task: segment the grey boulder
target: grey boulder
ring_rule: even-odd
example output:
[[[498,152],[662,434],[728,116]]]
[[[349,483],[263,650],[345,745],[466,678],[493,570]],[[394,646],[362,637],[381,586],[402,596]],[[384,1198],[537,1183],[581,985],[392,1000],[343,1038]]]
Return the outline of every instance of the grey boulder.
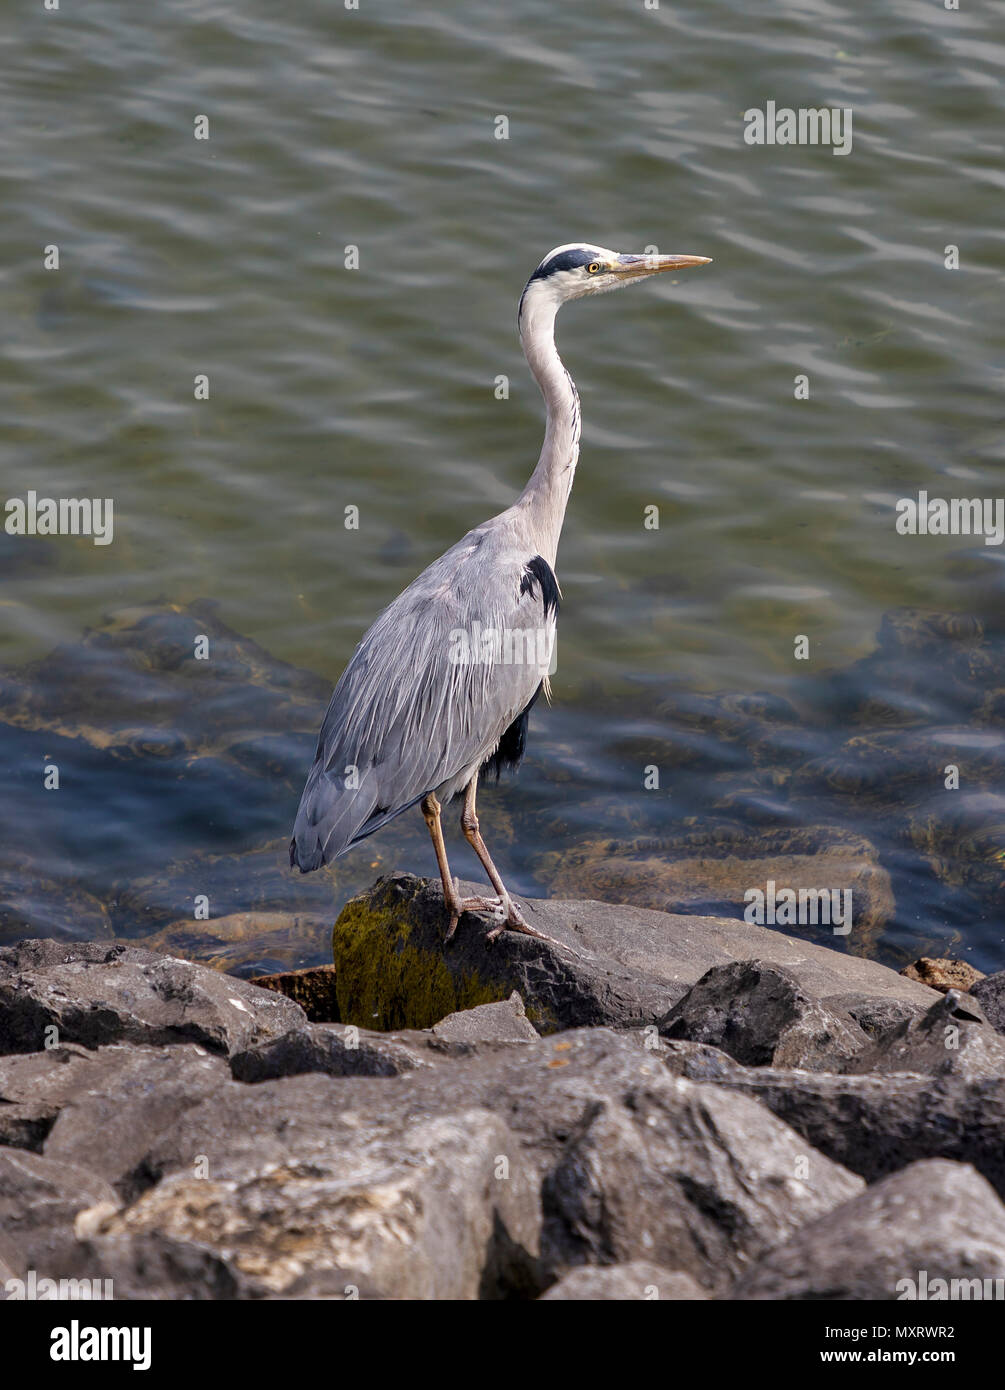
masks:
[[[76,944],[42,940],[25,942],[0,950],[0,1053],[34,1052],[57,1043],[77,1042],[92,1048],[115,1042],[158,1044],[188,1042],[228,1055],[307,1022],[301,1007],[283,996],[192,963],[136,948],[98,943]]]
[[[982,1281],[1005,1279],[1005,1209],[992,1188],[968,1165],[939,1160],[917,1162],[869,1187],[864,1193],[801,1228],[790,1240],[771,1251],[732,1289],[731,1298],[766,1300],[893,1300],[917,1298],[923,1287],[931,1299],[934,1281],[946,1281],[946,1297],[988,1297]],[[972,1281],[981,1281],[980,1292]]]
[[[793,971],[757,960],[745,960],[711,968],[659,1022],[660,1035],[668,1039],[681,1039],[715,1046],[748,1067],[775,1066],[821,1071],[836,1071],[868,1047],[870,1039],[848,1014],[840,1014],[804,991]]]

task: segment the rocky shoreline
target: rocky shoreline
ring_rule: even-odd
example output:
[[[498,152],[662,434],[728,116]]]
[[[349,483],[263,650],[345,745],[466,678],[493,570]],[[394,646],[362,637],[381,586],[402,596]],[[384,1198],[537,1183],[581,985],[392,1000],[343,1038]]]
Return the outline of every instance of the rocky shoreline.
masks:
[[[945,1281],[1005,1278],[1005,972],[944,993],[872,962],[733,919],[682,916],[594,902],[529,901],[536,922],[576,952],[510,933],[488,946],[483,923],[468,914],[445,949],[439,886],[395,874],[347,904],[333,932],[333,965],[252,983],[176,957],[120,943],[28,940],[0,950],[0,1293],[14,1298],[27,1279],[110,1281],[116,1298],[203,1299],[896,1299]]]

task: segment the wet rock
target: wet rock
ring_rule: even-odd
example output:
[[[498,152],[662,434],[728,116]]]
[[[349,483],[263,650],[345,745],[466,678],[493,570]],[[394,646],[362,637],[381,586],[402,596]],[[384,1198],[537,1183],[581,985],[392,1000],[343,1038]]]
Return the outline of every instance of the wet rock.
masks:
[[[126,1246],[121,1237],[161,1235],[220,1261],[244,1296],[282,1295],[309,1276],[325,1275],[343,1287],[365,1284],[392,1298],[469,1299],[532,1287],[540,1225],[535,1183],[517,1158],[515,1140],[501,1120],[481,1109],[456,1108],[399,1124],[374,1124],[363,1112],[305,1110],[294,1088],[338,1085],[331,1078],[307,1077],[245,1090],[256,1106],[274,1102],[268,1120],[244,1136],[231,1132],[211,1150],[208,1177],[192,1177],[191,1169],[171,1172],[124,1211],[105,1220],[87,1246],[100,1268],[113,1261],[128,1284],[141,1281],[143,1245]],[[512,1166],[500,1176],[506,1157]]]
[[[256,987],[270,989],[295,1001],[304,1011],[309,1021],[313,1023],[336,1023],[340,1021],[336,988],[337,973],[333,965],[321,965],[308,968],[255,977]]]
[[[642,1261],[603,1267],[582,1267],[567,1274],[541,1296],[541,1301],[674,1301],[707,1299],[707,1293],[688,1276]]]
[[[920,981],[943,994],[952,989],[967,993],[980,980],[985,978],[984,974],[965,961],[948,958],[937,959],[929,957],[921,957],[910,965],[902,969],[900,973],[907,978]]]
[[[1005,1033],[1005,970],[986,976],[974,985],[971,990],[972,997],[977,1000],[988,1020],[999,1033]]]
[[[954,1075],[970,1081],[984,1079],[1005,1079],[1005,1040],[990,1026],[979,1004],[969,996],[950,990],[920,1018],[903,1024],[868,1048],[846,1066],[845,1070],[859,1074],[902,1072],[918,1072],[935,1076]]]
[[[527,1018],[522,998],[515,990],[508,1000],[479,1006],[449,1015],[433,1027],[432,1032],[436,1037],[450,1041],[469,1042],[517,1042],[537,1039],[538,1034]]]
[[[751,959],[715,967],[708,971],[659,1023],[660,1036],[670,1039],[684,1039],[717,1047],[740,1063],[751,1067],[772,1066],[818,1071],[837,1071],[869,1046],[869,1038],[850,1016],[840,1014],[805,993],[792,971]]]
[[[290,1000],[191,963],[140,949],[100,943],[60,943],[42,940],[0,949],[0,1052],[32,1052],[57,1042],[78,1042],[92,1048],[114,1042],[169,1043],[194,1042],[213,1052],[232,1053],[306,1023],[303,1011]]]
[[[743,918],[748,906],[746,891],[774,882],[778,888],[851,890],[853,942],[872,937],[894,913],[895,905],[889,877],[870,841],[839,827],[756,828],[728,825],[657,839],[588,841],[574,851],[542,856],[538,871],[557,895],[594,897],[629,903],[667,912]],[[816,934],[834,945],[833,927],[817,924]]]
[[[528,1017],[539,1031],[593,1025],[638,1026],[657,1022],[710,967],[739,959],[758,959],[790,969],[807,995],[820,1000],[853,992],[868,998],[905,1000],[928,1006],[937,994],[876,963],[735,920],[670,915],[622,905],[554,900],[524,901],[531,922],[577,951],[579,956],[510,931],[488,944],[485,919],[466,913],[449,945],[444,945],[445,917],[440,885],[402,874],[390,876],[347,904],[334,927],[332,943],[340,1015],[344,1021],[389,1029],[431,1027],[449,1013],[508,998],[515,989],[524,998]],[[475,892],[475,885],[461,885],[464,892]]]
[[[872,1183],[918,1159],[941,1158],[971,1162],[1005,1199],[1005,1081],[967,1082],[951,1075],[936,1079],[916,1074],[858,1075],[837,1076],[799,1072],[735,1068],[733,1074],[722,1076],[722,1084],[759,1100],[821,1152]]]
[[[935,1281],[1005,1279],[1005,1210],[994,1191],[970,1166],[939,1160],[915,1163],[886,1178],[818,1220],[803,1226],[789,1241],[771,1251],[737,1283],[730,1296],[735,1299],[784,1300],[891,1300],[918,1295],[919,1282],[927,1280],[928,1298],[935,1296]]]
[[[85,1273],[81,1261],[82,1253],[73,1228],[80,1212],[99,1206],[108,1213],[119,1206],[119,1197],[107,1182],[83,1168],[23,1149],[0,1148],[0,1257],[21,1277],[31,1268],[41,1277],[55,1278]]]

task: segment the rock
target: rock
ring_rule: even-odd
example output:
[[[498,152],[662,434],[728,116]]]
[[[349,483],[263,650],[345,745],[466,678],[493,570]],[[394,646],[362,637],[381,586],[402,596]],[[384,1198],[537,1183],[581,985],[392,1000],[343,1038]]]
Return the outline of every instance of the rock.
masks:
[[[759,1100],[821,1152],[872,1183],[918,1159],[941,1158],[971,1162],[1005,1199],[1005,1081],[979,1081],[971,1083],[950,1074],[937,1079],[916,1074],[858,1075],[839,1076],[790,1071],[742,1069],[735,1066],[732,1075],[722,1075],[721,1084]],[[668,1058],[670,1066],[679,1066],[678,1058]]]
[[[845,1070],[859,1074],[902,1072],[919,1072],[931,1075],[957,1075],[969,1080],[1005,1078],[1005,1040],[989,1025],[978,1002],[951,989],[920,1018],[900,1025],[894,1032],[884,1036],[849,1063]]]
[[[773,881],[779,888],[852,890],[853,942],[873,937],[894,913],[895,905],[888,872],[880,865],[877,851],[867,839],[842,828],[827,826],[752,828],[728,824],[708,830],[685,832],[668,838],[585,842],[578,850],[543,856],[538,872],[556,894],[595,897],[674,913],[744,918],[747,891]],[[823,925],[816,933],[833,944],[833,929]],[[813,929],[800,929],[804,937]]]
[[[975,984],[970,991],[972,997],[978,1001],[987,1019],[999,1033],[1005,1033],[1005,970],[986,976]]]
[[[290,1000],[194,964],[131,947],[101,943],[60,943],[42,940],[0,949],[0,1053],[37,1051],[53,1041],[78,1042],[92,1048],[113,1042],[169,1043],[194,1042],[213,1052],[233,1053],[306,1023],[303,1011]]]
[[[848,955],[737,920],[678,916],[604,903],[539,900],[524,903],[533,924],[579,951],[578,956],[510,931],[488,944],[485,919],[465,913],[452,942],[444,946],[445,917],[440,886],[410,875],[392,875],[348,903],[336,923],[332,938],[339,1009],[343,1021],[390,1030],[432,1027],[449,1013],[508,998],[514,990],[520,993],[537,1031],[606,1024],[625,1027],[656,1023],[711,966],[749,958],[790,969],[807,995],[826,1003],[829,996],[853,993],[868,998],[914,1002],[926,1008],[939,996],[876,962]]]
[[[752,959],[711,968],[659,1023],[660,1035],[668,1039],[684,1039],[717,1047],[742,1064],[753,1067],[774,1066],[819,1071],[836,1071],[869,1046],[869,1038],[850,1016],[839,1014],[805,993],[792,971]]]
[[[140,1282],[145,1245],[126,1246],[121,1237],[164,1235],[199,1257],[214,1256],[244,1296],[282,1295],[308,1277],[325,1276],[340,1287],[366,1285],[393,1299],[470,1299],[533,1288],[540,1223],[536,1185],[517,1155],[515,1139],[499,1119],[481,1109],[458,1108],[401,1125],[374,1124],[364,1112],[345,1109],[348,1097],[327,1093],[328,1110],[302,1106],[305,1087],[317,1097],[339,1083],[316,1075],[249,1089],[244,1094],[268,1121],[241,1135],[228,1128],[222,1143],[212,1149],[208,1177],[193,1177],[190,1163],[166,1176],[125,1210],[108,1218],[88,1241],[88,1251],[102,1273],[110,1265],[125,1273],[127,1288]],[[198,1266],[193,1277],[198,1285],[204,1275]]]
[[[167,1048],[109,1045],[85,1056],[76,1066],[61,1066],[62,1091],[56,1078],[48,1089],[48,1098],[62,1106],[45,1142],[44,1155],[86,1168],[116,1186],[164,1131],[175,1125],[186,1110],[214,1094],[230,1077],[225,1061],[190,1043]]]
[[[343,1027],[329,1024],[309,1024],[236,1054],[231,1059],[231,1072],[236,1081],[255,1083],[314,1072],[335,1076],[395,1076],[430,1063],[422,1054],[421,1048],[404,1041],[405,1035],[380,1034],[350,1026]]]
[[[535,1040],[538,1034],[527,1018],[523,1001],[515,990],[508,1000],[497,1003],[481,1005],[471,1009],[450,1014],[433,1027],[432,1032],[436,1037],[450,1041],[471,1042],[515,1042]]]
[[[47,1156],[80,1165],[114,1184],[186,1106],[199,1102],[230,1075],[225,1064],[196,1046],[182,1045],[167,1049],[136,1045],[112,1045],[93,1051],[76,1044],[68,1044],[46,1051],[0,1057],[0,1143],[46,1152]]]
[[[79,1262],[84,1269],[95,1272],[92,1277],[111,1280],[117,1301],[232,1301],[242,1298],[242,1286],[225,1259],[211,1251],[157,1231],[126,1236],[89,1235],[80,1240]]]
[[[571,1268],[586,1263],[624,1263],[644,1259],[690,1275],[705,1288],[721,1290],[746,1263],[782,1240],[798,1225],[858,1191],[862,1181],[808,1148],[804,1140],[747,1097],[673,1078],[643,1036],[586,1029],[554,1038],[503,1045],[391,1078],[304,1075],[249,1087],[232,1083],[186,1113],[156,1142],[133,1174],[132,1191],[143,1187],[141,1220],[124,1211],[101,1235],[156,1229],[214,1251],[251,1292],[292,1295],[294,1268],[273,1269],[279,1230],[310,1227],[320,1219],[312,1184],[332,1183],[329,1168],[368,1163],[369,1143],[380,1140],[387,1163],[414,1164],[401,1139],[433,1116],[456,1117],[460,1111],[492,1115],[511,1132],[506,1147],[491,1150],[508,1163],[510,1186],[534,1191],[531,1203],[541,1225],[541,1253],[530,1273],[523,1254],[496,1282],[501,1292],[538,1292]],[[303,1268],[334,1268],[333,1280],[357,1274],[385,1296],[400,1297],[412,1276],[367,1261],[348,1269],[330,1245],[348,1218],[337,1205],[323,1231],[303,1237]],[[211,1188],[192,1178],[193,1155],[209,1154]],[[379,1216],[360,1198],[360,1229]],[[480,1189],[485,1203],[495,1202],[495,1180]],[[285,1179],[290,1173],[305,1174],[303,1188]],[[456,1234],[450,1223],[442,1234],[445,1249]],[[247,1269],[267,1271],[247,1284]],[[284,1174],[269,1187],[266,1175]],[[809,1174],[797,1178],[808,1158]]]
[[[947,1280],[946,1297],[995,1297],[994,1293],[974,1292],[969,1281],[1005,1278],[1005,1209],[991,1187],[968,1165],[931,1160],[914,1164],[882,1180],[814,1222],[804,1225],[790,1240],[770,1252],[738,1281],[731,1293],[733,1299],[782,1300],[891,1300],[918,1295],[919,1284],[925,1283],[928,1299],[936,1295],[935,1280]],[[951,1292],[952,1281],[967,1281],[968,1293]]]
[[[707,1082],[721,1082],[736,1078],[745,1079],[750,1075],[756,1074],[741,1066],[722,1050],[707,1044],[683,1040],[662,1039],[658,1052],[665,1066],[672,1074],[692,1081]]]
[[[254,983],[259,987],[273,990],[293,1000],[302,1007],[309,1021],[316,1023],[340,1023],[336,986],[337,973],[333,965],[322,965],[304,969],[256,977]]]
[[[80,1212],[99,1205],[108,1212],[120,1205],[116,1192],[101,1178],[83,1168],[22,1149],[0,1148],[0,1256],[20,1278],[31,1268],[41,1277],[56,1278],[89,1272],[82,1266],[82,1252],[73,1229]]]
[[[603,1267],[585,1266],[570,1272],[541,1295],[541,1301],[623,1301],[640,1300],[649,1301],[704,1300],[708,1294],[686,1275],[642,1261]]]
[[[985,975],[966,962],[948,958],[936,959],[928,957],[922,957],[900,971],[904,977],[918,981],[944,994],[951,989],[967,992]]]
[[[920,1002],[894,998],[885,998],[851,993],[846,995],[831,996],[828,1000],[829,1007],[837,1013],[849,1015],[870,1038],[875,1040],[893,1031],[902,1024],[921,1017],[927,1009]],[[929,1002],[934,1002],[930,995]]]

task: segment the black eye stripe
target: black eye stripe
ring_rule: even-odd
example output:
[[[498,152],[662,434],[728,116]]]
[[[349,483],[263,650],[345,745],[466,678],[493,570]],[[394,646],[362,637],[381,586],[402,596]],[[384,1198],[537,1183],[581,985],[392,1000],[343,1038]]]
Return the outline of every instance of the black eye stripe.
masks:
[[[543,279],[559,271],[576,269],[594,263],[595,257],[589,252],[579,249],[573,249],[558,254],[539,266],[530,279],[534,280]]]

